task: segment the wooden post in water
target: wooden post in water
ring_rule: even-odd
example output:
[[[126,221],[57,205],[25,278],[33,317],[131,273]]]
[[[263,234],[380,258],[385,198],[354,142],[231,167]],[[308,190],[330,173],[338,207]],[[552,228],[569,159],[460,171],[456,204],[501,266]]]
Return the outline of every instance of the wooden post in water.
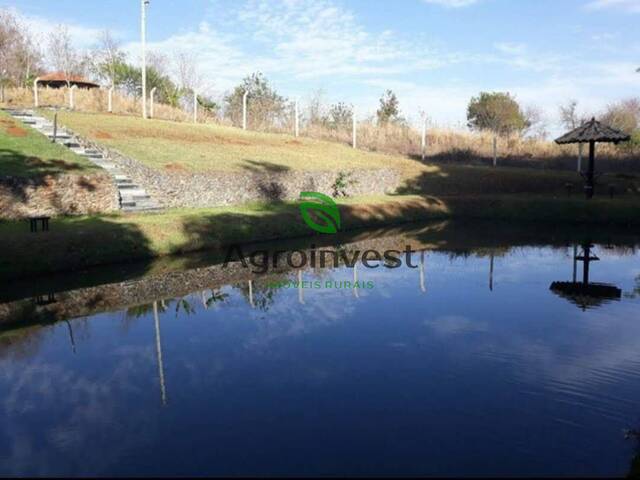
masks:
[[[577,244],[575,244],[573,250],[573,283],[576,283],[577,279],[577,266],[578,248]]]

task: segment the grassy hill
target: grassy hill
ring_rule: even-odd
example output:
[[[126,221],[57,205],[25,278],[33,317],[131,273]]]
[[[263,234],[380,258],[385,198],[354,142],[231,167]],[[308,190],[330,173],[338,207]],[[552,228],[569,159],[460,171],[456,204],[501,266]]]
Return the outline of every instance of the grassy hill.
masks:
[[[4,112],[0,110],[0,176],[33,177],[66,173],[71,174],[85,174],[101,171],[84,158],[77,155],[61,145],[51,143],[46,137],[30,128],[24,126]]]
[[[277,170],[338,170],[348,168],[372,168],[394,165],[409,167],[413,162],[402,157],[364,152],[342,144],[285,135],[250,132],[236,128],[212,124],[194,124],[155,120],[143,121],[140,117],[64,112],[59,117],[61,123],[80,135],[114,148],[152,168],[194,171],[240,170],[260,168]]]
[[[342,170],[346,169],[392,167],[402,174],[403,184],[398,192],[405,194],[452,195],[517,194],[565,195],[567,182],[573,184],[575,193],[580,191],[582,180],[575,172],[506,167],[497,168],[436,163],[424,164],[418,160],[398,155],[390,155],[354,149],[344,144],[286,135],[244,131],[236,128],[212,124],[194,124],[157,120],[143,120],[139,117],[103,114],[61,112],[59,116],[61,123],[82,136],[116,149],[152,168],[191,172],[216,171],[250,171],[276,172],[288,170]],[[625,190],[628,182],[621,180],[620,191]]]

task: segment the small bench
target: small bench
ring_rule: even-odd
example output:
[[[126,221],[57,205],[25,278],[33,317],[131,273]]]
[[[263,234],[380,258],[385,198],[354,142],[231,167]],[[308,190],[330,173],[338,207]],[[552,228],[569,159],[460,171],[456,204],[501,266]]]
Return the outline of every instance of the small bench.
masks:
[[[30,224],[30,231],[33,233],[38,232],[38,224],[40,223],[41,228],[43,232],[49,231],[49,223],[50,217],[43,216],[41,217],[33,217],[29,218]]]

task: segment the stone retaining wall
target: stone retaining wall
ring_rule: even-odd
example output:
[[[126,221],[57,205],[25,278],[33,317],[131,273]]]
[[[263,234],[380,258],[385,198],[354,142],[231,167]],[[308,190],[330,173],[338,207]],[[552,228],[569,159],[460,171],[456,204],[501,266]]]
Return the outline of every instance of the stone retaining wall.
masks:
[[[185,172],[153,169],[120,153],[116,150],[93,142],[83,140],[86,146],[100,151],[118,166],[120,170],[148,192],[150,196],[165,208],[190,208],[221,206],[246,203],[253,201],[282,200],[296,200],[302,191],[317,191],[330,195],[334,194],[333,187],[338,175],[336,171],[306,171],[267,169],[256,172]],[[350,174],[349,178],[356,181],[346,189],[348,196],[390,193],[398,187],[400,182],[400,174],[392,168],[374,169],[353,169],[345,168],[344,172]]]
[[[29,178],[4,176],[0,177],[0,219],[17,219],[35,216],[77,215],[103,213],[111,213],[119,210],[118,192],[111,177],[105,173],[100,173],[89,175],[74,175],[66,174]]]

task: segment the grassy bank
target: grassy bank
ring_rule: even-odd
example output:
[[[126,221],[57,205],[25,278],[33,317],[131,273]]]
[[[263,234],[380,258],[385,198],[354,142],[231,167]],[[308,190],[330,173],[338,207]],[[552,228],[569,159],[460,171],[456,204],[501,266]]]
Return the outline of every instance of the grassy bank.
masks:
[[[379,154],[356,150],[341,144],[306,138],[296,138],[292,136],[246,131],[236,128],[214,124],[193,124],[156,120],[142,121],[139,117],[64,112],[59,115],[61,123],[82,136],[118,150],[152,168],[179,171],[255,171],[276,172],[288,170],[339,170],[349,168],[376,168],[394,166],[409,166],[413,162],[403,157]]]
[[[207,209],[170,211],[155,215],[124,215],[81,217],[62,217],[53,219],[50,233],[30,234],[26,222],[0,222],[0,276],[4,278],[82,269],[91,266],[117,263],[221,247],[235,243],[290,238],[314,233],[302,222],[296,203],[278,203]],[[349,199],[340,205],[343,230],[387,225],[415,221],[453,218],[486,219],[527,222],[581,223],[640,226],[640,202],[634,199],[598,200],[587,202],[578,198],[523,197],[513,196],[466,198],[452,197],[386,196]]]
[[[82,157],[75,154],[65,147],[50,142],[46,137],[32,129],[24,126],[4,112],[0,110],[0,176],[31,177],[69,173],[85,174],[100,171],[98,168]]]

